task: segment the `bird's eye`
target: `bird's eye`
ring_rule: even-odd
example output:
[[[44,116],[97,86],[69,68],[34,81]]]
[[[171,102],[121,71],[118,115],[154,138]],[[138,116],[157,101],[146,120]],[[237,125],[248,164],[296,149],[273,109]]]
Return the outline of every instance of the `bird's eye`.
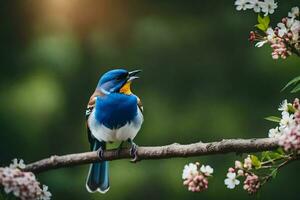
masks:
[[[129,75],[127,74],[123,74],[119,76],[115,79],[117,80],[121,80],[124,79]]]
[[[115,79],[118,80],[122,80],[123,78],[123,76],[119,76]]]

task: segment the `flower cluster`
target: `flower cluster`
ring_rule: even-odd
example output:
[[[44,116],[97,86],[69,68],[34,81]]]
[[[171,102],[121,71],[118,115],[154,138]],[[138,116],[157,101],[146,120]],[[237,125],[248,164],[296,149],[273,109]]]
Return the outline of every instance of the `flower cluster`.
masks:
[[[227,177],[224,181],[224,182],[228,189],[234,189],[236,185],[240,185],[240,180],[237,178],[245,178],[244,184],[243,188],[250,194],[256,193],[257,191],[260,187],[260,181],[257,175],[250,171],[253,169],[253,163],[250,155],[249,155],[245,158],[243,163],[239,161],[235,161],[235,167],[230,167],[228,170]]]
[[[299,99],[296,98],[293,103],[293,104],[287,102],[287,100],[284,100],[278,109],[278,110],[282,112],[281,114],[282,116],[280,120],[278,120],[279,124],[280,125],[275,128],[273,128],[269,130],[269,137],[278,138],[279,140],[279,145],[283,147],[283,148],[286,152],[291,151],[295,152],[300,153],[300,112]]]
[[[23,168],[25,167],[24,162],[23,160],[18,161],[17,159],[14,159],[12,164],[8,167],[0,168],[0,184],[3,188],[5,193],[9,195],[11,194],[21,199],[22,200],[50,200],[52,194],[48,191],[48,187],[44,185],[42,189],[40,188],[40,184],[36,179],[34,174],[30,172],[24,172],[19,169],[19,168]]]
[[[253,9],[254,12],[258,13],[263,12],[266,17],[269,14],[273,14],[275,9],[278,7],[277,4],[278,3],[273,1],[275,0],[266,0],[262,1],[256,0],[236,0],[234,4],[236,5],[236,9],[240,11],[241,10]]]
[[[257,192],[260,187],[260,183],[259,178],[257,175],[253,174],[248,174],[246,177],[245,181],[244,182],[244,187],[243,185],[244,190],[246,190],[249,194],[253,194]]]
[[[268,43],[272,47],[272,52],[271,54],[273,59],[278,59],[280,58],[285,59],[294,53],[300,57],[300,42],[299,38],[300,32],[300,16],[299,7],[293,7],[289,13],[287,17],[282,18],[281,22],[277,23],[277,27],[273,28],[269,25],[270,21],[269,14],[273,14],[276,8],[278,7],[276,2],[273,0],[266,0],[262,1],[258,0],[236,0],[234,4],[235,4],[237,10],[242,10],[253,9],[254,12],[258,13],[263,12],[265,17],[261,17],[259,13],[258,17],[258,23],[260,23],[255,26],[260,30],[250,32],[249,40],[253,42],[258,42],[254,45],[257,47],[262,47],[263,45]]]
[[[208,179],[211,175],[213,172],[213,168],[208,165],[202,165],[200,168],[200,163],[196,162],[197,163],[190,163],[184,166],[183,172],[182,175],[182,179],[184,180],[183,184],[188,187],[188,190],[194,192],[201,192],[207,189],[208,187]]]
[[[257,47],[261,47],[265,44],[269,43],[273,51],[271,54],[273,59],[277,59],[280,58],[285,59],[293,53],[300,55],[300,40],[299,42],[300,27],[299,14],[300,16],[299,7],[293,7],[289,13],[288,12],[288,17],[284,17],[281,21],[275,28],[269,27],[269,19],[266,20],[268,21],[265,25],[259,24],[256,26],[264,33],[262,34],[257,31],[250,31],[249,41],[258,41],[255,45]],[[263,19],[261,23],[264,23]]]

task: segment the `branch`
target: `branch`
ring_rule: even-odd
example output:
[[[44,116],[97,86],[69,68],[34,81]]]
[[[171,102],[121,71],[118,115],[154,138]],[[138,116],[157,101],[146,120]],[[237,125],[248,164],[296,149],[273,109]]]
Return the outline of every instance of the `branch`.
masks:
[[[225,139],[221,141],[216,142],[204,143],[200,142],[196,143],[183,145],[176,143],[169,145],[164,146],[160,146],[138,147],[137,153],[138,157],[138,161],[142,160],[151,159],[163,159],[179,157],[186,157],[231,153],[231,152],[238,153],[261,152],[261,151],[272,150],[278,148],[278,143],[276,139],[268,138],[262,138],[260,139]],[[83,153],[71,154],[60,156],[55,155],[45,159],[28,164],[23,171],[31,171],[35,173],[38,173],[54,169],[79,165],[86,164],[94,162],[99,162],[100,160],[96,152],[87,152]],[[131,158],[130,154],[128,149],[123,149],[119,151],[116,149],[111,150],[106,150],[103,156],[103,160],[116,160],[120,159]]]

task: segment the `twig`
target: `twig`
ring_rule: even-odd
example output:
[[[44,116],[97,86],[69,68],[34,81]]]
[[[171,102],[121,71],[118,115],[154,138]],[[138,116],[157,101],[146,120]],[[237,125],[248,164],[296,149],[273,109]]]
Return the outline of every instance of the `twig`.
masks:
[[[160,146],[138,147],[137,153],[138,157],[138,161],[142,160],[151,159],[163,159],[179,157],[187,157],[208,155],[215,154],[222,154],[234,152],[239,153],[258,152],[268,150],[273,150],[278,147],[278,143],[276,139],[268,138],[263,138],[259,139],[228,139],[216,142],[204,143],[200,142],[196,143],[183,145],[176,143],[169,145],[164,146]],[[96,162],[99,162],[100,160],[96,152],[84,152],[86,153],[81,153],[58,156],[55,155],[45,159],[26,165],[24,171],[31,171],[37,173],[59,168],[68,167]],[[123,149],[119,151],[116,149],[104,151],[103,160],[114,160],[121,159],[130,158],[130,154],[128,149]]]

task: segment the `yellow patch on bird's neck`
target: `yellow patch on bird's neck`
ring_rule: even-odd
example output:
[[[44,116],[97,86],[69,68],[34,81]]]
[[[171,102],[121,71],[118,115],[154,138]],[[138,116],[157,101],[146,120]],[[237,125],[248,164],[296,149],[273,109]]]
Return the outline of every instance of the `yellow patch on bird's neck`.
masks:
[[[130,85],[131,87],[131,82],[127,82],[127,83],[123,85],[119,92],[124,94],[128,95],[132,94],[131,89]]]

